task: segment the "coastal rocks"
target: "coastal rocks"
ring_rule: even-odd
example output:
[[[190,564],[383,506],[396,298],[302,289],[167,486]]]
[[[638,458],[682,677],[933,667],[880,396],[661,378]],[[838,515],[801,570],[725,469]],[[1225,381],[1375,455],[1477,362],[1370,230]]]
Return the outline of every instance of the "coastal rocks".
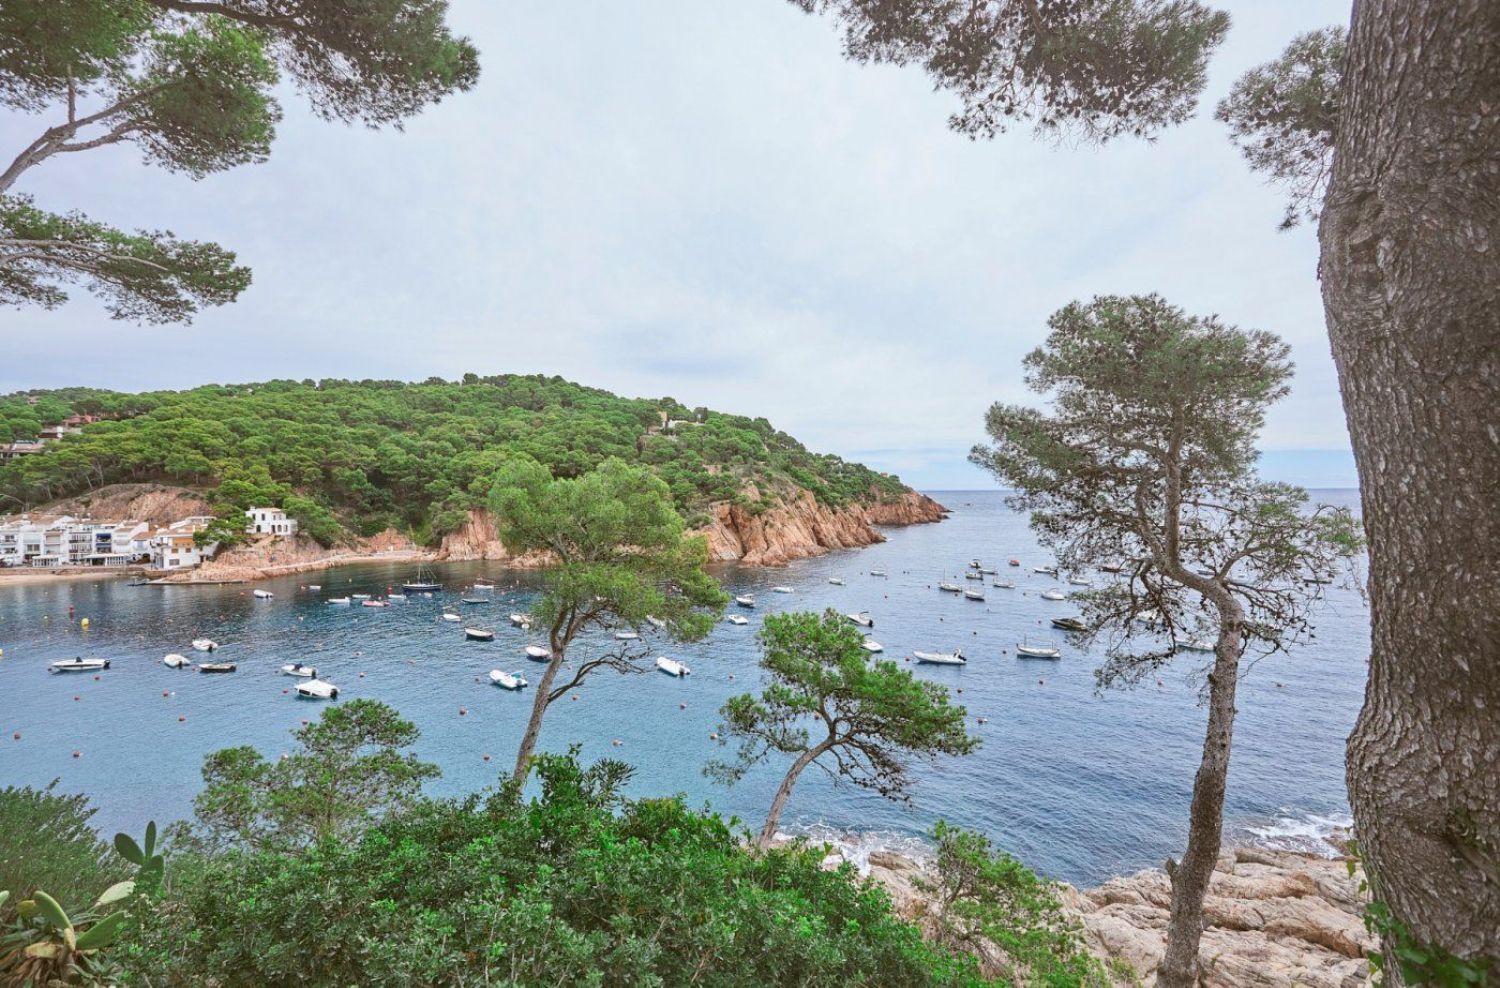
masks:
[[[711,559],[718,561],[737,561],[747,565],[782,566],[793,560],[821,555],[836,549],[858,548],[885,541],[874,525],[903,525],[941,521],[948,514],[942,506],[926,496],[909,491],[899,500],[834,508],[818,503],[811,493],[801,489],[792,495],[776,497],[763,507],[753,499],[749,506],[721,502],[713,506],[711,523],[699,531],[708,538]]]
[[[493,515],[488,510],[474,509],[469,511],[467,521],[456,530],[445,535],[436,558],[442,561],[460,561],[481,559],[503,561],[512,566],[522,568],[538,568],[549,564],[548,554],[538,553],[512,554],[499,539]]]
[[[1205,928],[1200,953],[1203,986],[1279,986],[1293,984],[1310,988],[1350,988],[1367,983],[1369,972],[1364,956],[1376,944],[1362,924],[1359,876],[1349,877],[1346,862],[1287,852],[1242,847],[1220,855],[1205,904]],[[1164,872],[1150,869],[1083,892],[1065,888],[1065,902],[1081,917],[1091,950],[1108,961],[1124,961],[1149,985],[1163,955],[1170,904],[1170,885]]]
[[[46,508],[49,514],[83,516],[104,519],[129,519],[143,521],[153,525],[166,525],[191,516],[212,514],[209,503],[200,491],[178,486],[147,483],[107,485],[87,494],[53,503]]]

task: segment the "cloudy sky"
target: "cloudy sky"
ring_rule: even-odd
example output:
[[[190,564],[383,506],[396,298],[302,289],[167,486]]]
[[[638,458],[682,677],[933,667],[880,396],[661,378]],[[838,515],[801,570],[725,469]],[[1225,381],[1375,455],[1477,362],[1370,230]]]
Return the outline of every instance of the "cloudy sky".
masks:
[[[1246,170],[1210,110],[1242,70],[1273,57],[1295,33],[1346,20],[1349,0],[1229,1],[1235,26],[1214,60],[1198,118],[1151,143],[1059,148],[1020,131],[977,144],[945,129],[952,97],[934,92],[920,69],[869,68],[842,61],[835,27],[780,0],[521,3],[453,0],[452,22],[481,48],[483,79],[395,133],[328,125],[310,117],[292,92],[271,161],[195,182],[141,166],[130,149],[105,149],[46,162],[17,187],[51,209],[79,208],[122,227],[147,226],[228,245],[254,270],[254,285],[235,305],[202,314],[189,328],[114,324],[85,296],[55,312],[0,310],[0,391],[83,384],[129,390],[284,377],[455,378],[467,371],[552,373],[618,392],[767,417],[814,448],[861,460],[927,488],[986,487],[987,478],[963,461],[990,401],[1024,399],[1019,359],[1042,340],[1046,315],[1069,301],[1101,293],[1159,292],[1190,311],[1277,332],[1294,344],[1298,372],[1292,396],[1273,413],[1265,438],[1267,474],[1312,486],[1352,486],[1354,475],[1319,303],[1312,231],[1277,232],[1283,199]],[[0,114],[0,150],[7,158],[37,134],[40,118]]]

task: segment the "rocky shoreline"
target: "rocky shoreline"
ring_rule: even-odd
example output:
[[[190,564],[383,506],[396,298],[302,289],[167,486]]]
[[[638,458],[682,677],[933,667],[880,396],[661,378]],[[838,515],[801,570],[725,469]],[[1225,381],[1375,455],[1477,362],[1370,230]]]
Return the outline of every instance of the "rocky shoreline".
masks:
[[[1369,983],[1370,969],[1365,957],[1377,945],[1362,923],[1361,870],[1350,876],[1346,859],[1252,847],[1225,849],[1216,865],[1205,906],[1206,927],[1201,945],[1202,985],[1211,988],[1277,988],[1293,984],[1302,988],[1355,988]],[[1153,984],[1163,954],[1170,901],[1170,884],[1163,870],[1150,869],[1085,890],[1062,886],[1064,906],[1083,928],[1086,946],[1125,983]],[[897,913],[921,926],[933,905],[915,883],[930,865],[894,852],[874,851],[865,859],[869,878],[889,892]],[[845,859],[835,850],[824,863],[831,868]]]

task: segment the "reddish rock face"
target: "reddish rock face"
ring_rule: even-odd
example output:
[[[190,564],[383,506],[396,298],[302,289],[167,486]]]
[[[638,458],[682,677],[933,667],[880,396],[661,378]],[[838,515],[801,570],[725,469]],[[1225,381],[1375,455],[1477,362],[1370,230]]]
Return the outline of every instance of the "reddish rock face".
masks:
[[[821,555],[831,550],[863,547],[885,541],[874,525],[901,525],[937,522],[946,517],[948,511],[932,499],[912,491],[896,501],[832,508],[818,503],[809,491],[799,491],[793,499],[779,498],[758,515],[739,505],[718,504],[713,507],[713,523],[701,530],[709,540],[710,556],[716,561],[738,561],[747,565],[782,566],[793,560]]]

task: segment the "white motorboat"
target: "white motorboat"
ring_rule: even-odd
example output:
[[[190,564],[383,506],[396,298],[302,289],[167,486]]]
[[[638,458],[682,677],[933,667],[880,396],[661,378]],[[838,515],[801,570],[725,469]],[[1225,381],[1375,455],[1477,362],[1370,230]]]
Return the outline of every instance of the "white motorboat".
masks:
[[[491,583],[480,581],[476,581],[472,586],[472,590],[483,591],[492,591],[495,589],[495,585]]]
[[[389,601],[405,601],[408,597],[404,594],[400,593],[388,593],[386,599]]]
[[[1215,645],[1211,642],[1206,641],[1199,639],[1188,639],[1176,642],[1176,651],[1185,651],[1211,653],[1215,651]]]
[[[975,570],[965,574],[964,579],[969,580],[981,581],[984,579],[984,575],[980,570]]]
[[[310,591],[319,591],[323,588],[318,584],[310,584],[305,588]]]
[[[776,586],[772,588],[772,592],[782,594],[790,594],[794,592],[794,588],[787,586]]]
[[[164,656],[163,664],[170,668],[182,669],[192,664],[186,656],[176,653],[171,653]]]
[[[830,577],[827,582],[831,585],[840,586],[844,586],[845,582],[842,578],[836,577]]]
[[[234,673],[237,669],[237,664],[232,662],[207,662],[209,663],[199,663],[198,668],[199,673],[215,673],[219,674],[226,673]]]
[[[882,570],[871,570],[869,575],[873,577],[878,577],[882,578],[887,577],[887,573]]]
[[[349,596],[354,600],[359,600],[361,601],[371,599],[372,595],[364,593],[354,593]]]
[[[648,615],[646,619],[649,624],[659,629],[664,629],[667,625],[666,621],[657,617]]]
[[[846,614],[846,618],[853,623],[862,627],[873,627],[874,621],[868,612],[859,612]]]
[[[509,690],[520,690],[528,685],[527,680],[519,673],[509,673],[499,670],[492,670],[489,674],[490,681],[497,686]]]
[[[253,597],[260,599],[270,599],[275,596],[273,592],[260,589],[252,590]]]
[[[979,559],[975,558],[969,562],[969,568],[977,570],[981,568],[982,564]]]
[[[551,654],[550,650],[542,646],[536,645],[527,645],[525,648],[525,653],[527,657],[535,661],[547,661],[551,659]]]
[[[362,606],[372,608],[385,608],[390,606],[388,602],[384,600],[367,599],[367,600],[362,601]]]
[[[727,617],[726,621],[732,624],[741,626],[749,624],[749,620],[742,615],[735,614]]]
[[[688,675],[692,672],[689,667],[682,663],[666,657],[658,657],[655,661],[655,665],[658,670],[668,675],[680,678]]]
[[[919,651],[913,651],[914,657],[922,664],[953,665],[966,665],[966,660],[957,648],[953,653],[934,653]]]
[[[1058,568],[1054,566],[1045,566],[1041,567],[1034,567],[1033,572],[1046,575],[1057,576],[1058,574]]]
[[[110,668],[110,659],[86,659],[79,657],[74,659],[54,661],[48,667],[51,672],[85,672],[105,670]]]
[[[1040,594],[1041,599],[1052,601],[1062,601],[1067,599],[1067,595],[1059,589],[1053,589],[1044,591]]]
[[[316,668],[304,665],[300,663],[293,663],[280,666],[280,671],[285,675],[300,678],[317,679],[317,672]]]
[[[465,635],[467,639],[477,641],[491,641],[495,638],[495,633],[492,629],[472,627],[465,627]]]
[[[454,622],[458,622],[462,620],[461,614],[449,611],[444,611],[441,618],[445,621]]]
[[[1083,587],[1089,587],[1092,585],[1090,580],[1078,577],[1070,577],[1067,582],[1071,585]]]
[[[529,615],[517,613],[513,613],[509,615],[509,619],[512,624],[519,627],[528,627],[531,623],[531,619]]]
[[[193,650],[205,652],[211,652],[218,648],[218,643],[210,639],[204,638],[193,639],[191,643]]]
[[[981,591],[972,589],[966,589],[963,593],[964,598],[971,601],[982,602],[986,599]]]
[[[998,571],[990,568],[981,568],[977,571],[982,575],[991,576],[996,575]]]
[[[992,581],[991,586],[998,589],[1015,589],[1016,583],[1010,580],[995,580],[997,581]]]
[[[314,678],[303,683],[299,683],[296,688],[296,693],[299,698],[310,699],[337,699],[340,690],[331,683]]]
[[[880,653],[884,651],[883,646],[878,642],[872,639],[867,638],[861,643],[861,647],[868,652],[873,653]]]
[[[327,603],[330,605],[347,605],[351,604],[351,598],[346,596],[344,597],[337,597],[328,599]]]
[[[746,608],[754,608],[756,605],[755,596],[747,594],[737,596],[733,599],[738,606]]]
[[[944,582],[938,583],[938,589],[943,592],[954,593],[963,593],[963,587],[956,584]]]
[[[1017,643],[1015,647],[1018,657],[1045,659],[1060,659],[1060,649],[1053,647],[1030,646],[1023,643]]]
[[[614,633],[614,639],[622,641],[630,641],[637,640],[641,637],[637,632],[630,630],[624,630]]]

